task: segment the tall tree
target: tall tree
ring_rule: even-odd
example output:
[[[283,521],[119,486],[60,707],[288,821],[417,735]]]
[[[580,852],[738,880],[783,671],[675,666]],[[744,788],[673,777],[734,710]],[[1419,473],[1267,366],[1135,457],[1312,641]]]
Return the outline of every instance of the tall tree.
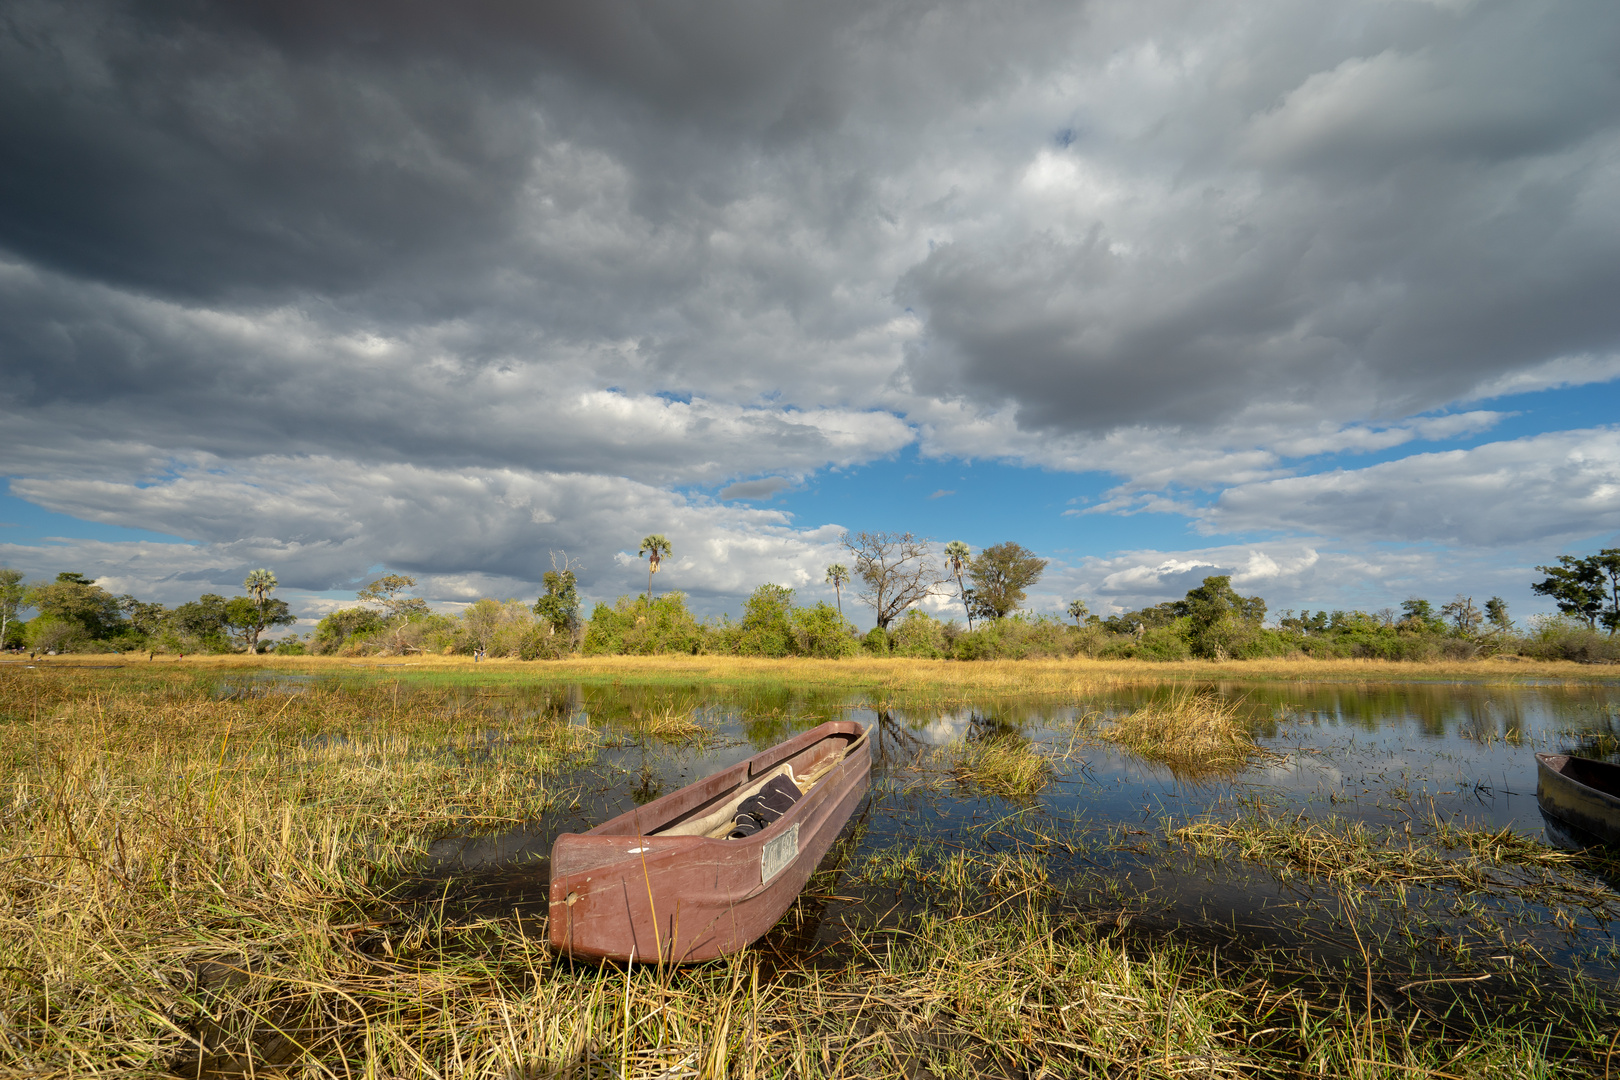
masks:
[[[944,579],[939,577],[931,555],[929,540],[909,533],[863,532],[852,535],[846,532],[840,540],[854,560],[854,573],[865,583],[866,589],[858,594],[858,599],[874,609],[878,628],[885,630],[891,622],[907,609],[929,596]]]
[[[59,621],[90,640],[100,640],[111,636],[123,627],[123,617],[118,598],[79,573],[65,572],[58,574],[54,582],[35,585],[24,593],[24,602],[38,609],[42,617]]]
[[[827,567],[825,582],[833,585],[835,589],[835,597],[837,601],[839,613],[842,617],[841,598],[841,588],[849,583],[850,577],[847,567],[840,563],[834,563]]]
[[[964,606],[970,633],[973,627],[973,611],[970,602],[970,592],[965,585],[963,577],[965,567],[971,556],[970,549],[964,541],[954,540],[946,544],[944,550],[947,570],[957,584],[959,596]]]
[[[649,569],[647,600],[650,606],[652,599],[651,587],[653,575],[658,571],[662,559],[671,555],[672,551],[670,543],[663,534],[651,534],[643,538],[637,557],[647,556]]]
[[[974,582],[974,605],[981,615],[999,619],[1018,609],[1025,599],[1025,590],[1038,581],[1048,562],[1016,542],[1008,541],[985,549],[968,564],[969,575]]]
[[[169,618],[169,623],[182,641],[181,651],[229,652],[231,648],[230,635],[231,628],[229,606],[231,602],[221,595],[208,593],[195,600],[177,606]]]
[[[388,574],[373,581],[357,592],[357,599],[362,603],[376,604],[389,618],[406,619],[413,615],[426,614],[429,610],[426,600],[403,595],[405,590],[415,587],[416,579],[408,575]]]
[[[1612,637],[1620,628],[1620,548],[1601,550],[1597,555],[1588,557],[1588,561],[1592,564],[1606,585],[1607,597],[1600,619]]]
[[[0,567],[0,648],[4,648],[10,626],[16,620],[17,614],[22,605],[25,593],[22,572],[8,567]]]
[[[1200,586],[1188,592],[1184,599],[1169,605],[1177,617],[1187,617],[1188,638],[1195,655],[1223,660],[1242,646],[1261,626],[1268,605],[1260,596],[1242,597],[1231,587],[1229,575],[1205,577]]]
[[[551,555],[552,569],[543,575],[542,582],[545,592],[535,603],[533,611],[550,630],[553,635],[565,634],[571,637],[576,634],[580,624],[579,610],[580,606],[575,565],[563,551],[561,566],[558,565],[558,552],[552,551]]]
[[[259,638],[265,628],[270,625],[287,625],[288,622],[278,621],[287,618],[287,606],[284,602],[276,601],[280,606],[280,610],[273,613],[278,622],[271,622],[271,613],[268,609],[270,595],[279,585],[273,572],[265,568],[251,570],[243,581],[244,589],[253,599],[257,618],[246,625],[241,625],[241,632],[248,651],[256,651]]]
[[[1478,631],[1484,620],[1484,615],[1474,604],[1471,597],[1458,594],[1453,601],[1443,606],[1441,610],[1441,615],[1452,622],[1453,628],[1458,635],[1470,638]]]
[[[1500,597],[1492,596],[1485,605],[1485,616],[1495,632],[1511,633],[1513,629],[1512,619],[1509,614],[1507,602]]]
[[[406,632],[413,618],[429,614],[429,607],[424,599],[404,595],[404,590],[415,587],[417,581],[409,575],[388,574],[370,583],[356,594],[359,602],[375,604],[381,607],[387,616],[386,646],[395,653],[406,652]]]
[[[1067,608],[1067,612],[1076,622],[1077,626],[1082,625],[1084,620],[1089,613],[1089,608],[1083,600],[1075,599],[1068,604]]]
[[[1604,549],[1598,556],[1582,557],[1559,555],[1557,566],[1537,566],[1536,570],[1548,576],[1542,581],[1531,585],[1532,592],[1553,598],[1560,612],[1582,619],[1590,629],[1595,629],[1601,616],[1612,634],[1620,621],[1614,619],[1615,603],[1604,604],[1610,592],[1603,562],[1612,559],[1616,564],[1616,573],[1620,573],[1620,549]]]
[[[287,602],[273,598],[258,602],[253,597],[239,596],[226,601],[223,611],[223,625],[234,644],[250,652],[257,651],[260,636],[267,627],[290,625],[297,621],[296,616],[291,615]]]

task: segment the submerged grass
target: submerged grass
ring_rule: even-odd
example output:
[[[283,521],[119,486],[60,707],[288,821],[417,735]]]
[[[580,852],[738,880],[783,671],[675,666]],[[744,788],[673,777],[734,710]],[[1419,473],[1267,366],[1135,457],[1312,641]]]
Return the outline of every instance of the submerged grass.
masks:
[[[1500,896],[1514,896],[1548,906],[1567,905],[1582,907],[1611,919],[1620,917],[1620,897],[1598,873],[1612,873],[1615,865],[1602,854],[1582,854],[1549,847],[1505,827],[1496,831],[1470,829],[1436,819],[1419,835],[1395,827],[1374,828],[1361,821],[1287,819],[1254,813],[1235,820],[1206,820],[1168,829],[1169,838],[1204,856],[1218,857],[1230,850],[1247,861],[1269,864],[1285,873],[1311,876],[1340,885],[1364,888],[1442,886],[1465,892],[1486,892]]]

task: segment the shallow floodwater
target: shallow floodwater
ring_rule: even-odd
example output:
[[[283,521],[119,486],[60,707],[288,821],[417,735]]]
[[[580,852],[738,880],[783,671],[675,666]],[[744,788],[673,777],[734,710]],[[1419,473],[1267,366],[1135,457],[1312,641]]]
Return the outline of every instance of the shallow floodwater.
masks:
[[[1222,683],[1208,687],[1242,708],[1263,751],[1249,768],[1226,778],[1186,778],[1094,737],[1098,725],[1167,689],[1120,691],[1064,708],[1011,698],[950,707],[885,707],[864,694],[706,698],[701,687],[682,691],[704,735],[688,742],[666,742],[627,721],[609,689],[494,687],[459,691],[494,720],[575,724],[597,730],[604,746],[593,765],[555,781],[578,792],[577,800],[516,829],[447,836],[433,845],[400,896],[449,903],[476,914],[514,916],[537,931],[546,908],[549,846],[560,832],[580,831],[834,717],[873,726],[873,784],[799,906],[763,945],[800,956],[834,955],[853,929],[900,923],[924,910],[994,906],[999,886],[993,874],[951,897],[930,874],[954,857],[984,868],[1022,859],[1039,865],[1041,881],[1027,889],[1050,908],[1185,941],[1295,950],[1321,958],[1370,963],[1360,949],[1376,950],[1380,969],[1410,972],[1496,970],[1498,983],[1526,967],[1575,969],[1615,986],[1620,949],[1609,920],[1620,915],[1611,893],[1574,907],[1528,890],[1467,890],[1418,882],[1365,889],[1354,879],[1244,856],[1236,845],[1200,855],[1172,831],[1193,822],[1263,819],[1340,830],[1357,821],[1379,834],[1434,838],[1451,828],[1502,830],[1563,845],[1580,840],[1545,822],[1536,804],[1535,751],[1563,751],[1620,760],[1620,687],[1610,685],[1417,683],[1371,685]],[[1052,760],[1053,780],[1031,798],[998,798],[951,774],[950,745],[993,738],[1022,740]],[[1582,886],[1613,886],[1589,868],[1568,873]]]

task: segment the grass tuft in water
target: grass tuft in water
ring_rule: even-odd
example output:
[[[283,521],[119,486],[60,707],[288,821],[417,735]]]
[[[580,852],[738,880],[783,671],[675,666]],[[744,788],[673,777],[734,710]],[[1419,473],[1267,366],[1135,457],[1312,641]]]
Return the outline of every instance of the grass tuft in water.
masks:
[[[1191,774],[1236,771],[1257,751],[1247,722],[1241,717],[1237,705],[1212,692],[1179,687],[1164,698],[1144,704],[1100,731],[1101,737],[1120,744],[1147,759],[1167,764],[1177,771]]]
[[[952,774],[958,781],[974,785],[986,793],[1007,798],[1029,798],[1044,788],[1052,777],[1052,764],[1047,756],[1023,739],[1011,735],[980,741],[967,741],[954,744],[946,749],[946,758],[952,762]]]

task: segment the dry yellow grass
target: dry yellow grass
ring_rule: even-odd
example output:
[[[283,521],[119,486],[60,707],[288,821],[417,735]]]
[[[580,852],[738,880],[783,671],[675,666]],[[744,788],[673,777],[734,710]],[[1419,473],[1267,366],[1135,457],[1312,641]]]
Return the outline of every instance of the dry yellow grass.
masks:
[[[1548,1075],[1555,1066],[1539,1031],[1485,1028],[1476,1035],[1430,1041],[1397,1022],[1366,1025],[1344,1002],[1312,1004],[1261,965],[1235,971],[1184,948],[1131,949],[1077,921],[1054,921],[1030,902],[1042,871],[1014,855],[991,867],[987,887],[1010,894],[991,911],[955,918],[924,916],[898,936],[887,929],[851,939],[848,966],[761,968],[754,953],[684,970],[568,964],[511,920],[388,903],[373,890],[432,835],[475,819],[532,818],[561,794],[551,781],[589,750],[590,732],[560,722],[515,721],[499,740],[451,689],[372,682],[215,699],[197,668],[245,669],[239,660],[167,668],[137,679],[128,672],[0,670],[0,1028],[0,1077],[158,1076],[445,1077],[486,1080],[516,1076],[821,1077],[1005,1074],[1106,1075]],[[1603,1054],[1598,1038],[1581,1065]]]
[[[615,656],[546,661],[488,660],[475,664],[469,657],[420,656],[380,658],[237,656],[151,660],[135,655],[54,657],[39,662],[52,666],[184,666],[207,670],[280,670],[339,674],[369,672],[425,677],[440,675],[463,681],[474,676],[497,682],[672,682],[825,685],[899,693],[930,693],[953,697],[971,694],[1020,694],[1073,697],[1153,684],[1264,681],[1318,682],[1465,681],[1498,684],[1532,679],[1582,683],[1620,681],[1620,667],[1586,665],[1564,661],[1531,661],[1499,657],[1484,660],[1423,663],[1362,660],[1273,659],[1244,661],[1037,660],[957,661],[865,657],[841,660],[707,656]]]
[[[1182,775],[1233,771],[1242,767],[1256,750],[1247,722],[1241,717],[1238,705],[1210,692],[1178,687],[1166,698],[1151,701],[1119,719],[1098,733],[1103,737],[1128,747],[1140,756],[1167,764]]]

